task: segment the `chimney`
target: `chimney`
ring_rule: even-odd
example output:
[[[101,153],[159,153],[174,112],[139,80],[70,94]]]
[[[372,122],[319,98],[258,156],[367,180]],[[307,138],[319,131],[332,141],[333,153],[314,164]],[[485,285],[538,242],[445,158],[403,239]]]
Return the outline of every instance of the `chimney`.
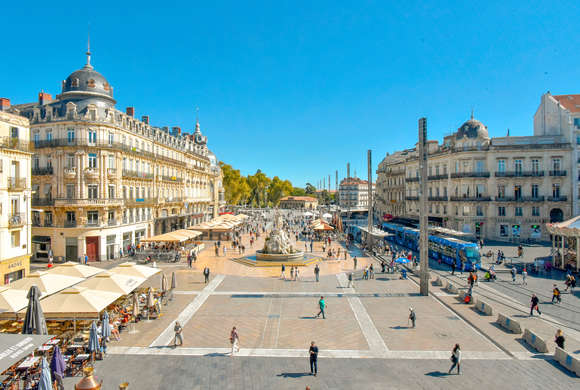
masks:
[[[141,119],[145,124],[149,124],[149,116],[146,115],[141,117],[143,118]]]
[[[126,114],[129,116],[134,117],[135,113],[135,108],[133,107],[127,107],[126,110]]]
[[[4,111],[9,109],[11,105],[10,103],[10,99],[6,98],[0,98],[0,111]]]
[[[347,178],[350,178],[350,163],[347,163]]]
[[[52,101],[52,97],[50,94],[44,93],[42,90],[38,95],[38,101],[40,105],[43,105],[48,103]]]

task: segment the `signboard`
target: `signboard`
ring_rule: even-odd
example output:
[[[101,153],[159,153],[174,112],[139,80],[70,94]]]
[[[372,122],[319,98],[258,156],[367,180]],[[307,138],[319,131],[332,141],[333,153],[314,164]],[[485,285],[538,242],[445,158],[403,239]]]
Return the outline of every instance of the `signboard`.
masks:
[[[541,225],[531,225],[530,236],[532,238],[538,239],[541,238]]]

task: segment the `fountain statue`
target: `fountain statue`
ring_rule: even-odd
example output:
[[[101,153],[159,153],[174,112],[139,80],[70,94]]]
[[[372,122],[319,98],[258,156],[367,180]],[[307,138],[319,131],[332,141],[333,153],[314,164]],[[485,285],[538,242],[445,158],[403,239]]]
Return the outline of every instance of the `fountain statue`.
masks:
[[[283,220],[281,215],[276,214],[274,220],[274,227],[272,231],[265,240],[265,244],[263,249],[256,252],[256,256],[257,260],[276,261],[288,261],[302,259],[304,258],[304,252],[296,250],[291,244],[289,239],[286,233],[283,229]]]

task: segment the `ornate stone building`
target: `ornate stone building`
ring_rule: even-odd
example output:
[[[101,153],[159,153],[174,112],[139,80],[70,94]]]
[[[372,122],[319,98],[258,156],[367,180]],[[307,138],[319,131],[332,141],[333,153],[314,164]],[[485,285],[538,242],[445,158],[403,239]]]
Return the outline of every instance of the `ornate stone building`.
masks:
[[[27,119],[4,111],[11,107],[8,99],[0,98],[0,285],[8,284],[27,275],[29,271],[29,263],[31,252],[31,188],[30,165],[32,153],[29,143],[29,123]]]
[[[360,210],[368,210],[368,181],[355,177],[347,177],[340,182],[338,196],[340,209],[353,211]],[[375,189],[375,183],[372,183],[372,190],[374,195]]]
[[[428,141],[429,158],[428,165],[428,206],[430,223],[473,234],[477,237],[517,241],[523,239],[549,239],[543,225],[547,222],[562,220],[571,217],[573,208],[572,190],[574,180],[571,176],[572,166],[577,163],[572,158],[572,145],[562,135],[548,135],[490,138],[487,127],[472,117],[453,134],[445,137],[442,145],[435,141]],[[387,156],[380,164],[378,171],[382,200],[376,203],[382,214],[419,220],[419,170],[417,149],[413,148]],[[400,178],[404,171],[404,202],[401,196],[402,188]]]
[[[215,155],[207,148],[207,138],[203,135],[197,122],[193,134],[182,133],[180,128],[155,127],[150,124],[148,115],[137,120],[134,108],[128,107],[124,113],[116,109],[112,85],[90,65],[90,53],[87,53],[87,64],[82,68],[74,72],[62,82],[62,92],[53,100],[50,95],[40,92],[37,102],[14,106],[12,110],[29,119],[31,124],[31,140],[36,150],[32,159],[33,195],[32,202],[35,210],[32,214],[34,252],[39,257],[47,257],[47,251],[51,248],[55,258],[62,257],[72,261],[87,253],[90,260],[118,257],[121,250],[145,237],[181,228],[185,228],[217,216],[222,196],[221,173]]]

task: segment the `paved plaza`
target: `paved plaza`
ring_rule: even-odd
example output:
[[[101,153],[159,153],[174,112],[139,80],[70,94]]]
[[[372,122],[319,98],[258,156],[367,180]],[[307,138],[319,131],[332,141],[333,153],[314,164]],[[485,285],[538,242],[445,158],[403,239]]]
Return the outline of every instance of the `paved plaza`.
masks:
[[[372,263],[380,271],[379,263],[354,249],[345,260],[320,261],[320,281],[316,282],[312,265],[302,268],[298,281],[281,278],[279,268],[254,268],[231,261],[238,253],[215,257],[211,243],[191,270],[186,264],[158,264],[166,274],[176,272],[177,286],[160,319],[140,322],[123,334],[120,342],[110,342],[107,358],[96,363],[96,375],[103,380],[106,388],[114,388],[126,380],[135,388],[160,389],[261,389],[265,388],[302,389],[309,384],[312,389],[393,388],[399,389],[426,388],[434,389],[507,387],[544,388],[548,386],[565,389],[579,386],[579,379],[561,367],[548,355],[539,354],[527,347],[520,336],[507,333],[495,324],[495,318],[483,316],[470,306],[463,304],[440,287],[432,286],[430,297],[419,296],[416,277],[401,280],[398,274],[378,273],[370,281],[356,278],[354,288],[348,287],[347,274],[354,271],[352,257],[358,255],[358,269]],[[501,283],[481,283],[474,293],[492,295],[497,309],[515,317],[544,337],[553,351],[553,334],[562,323],[546,314],[545,318],[527,318],[525,304],[494,288]],[[452,346],[460,343],[463,353],[463,376],[447,375]],[[309,375],[307,351],[312,340],[320,347],[320,375],[316,378]],[[567,349],[580,355],[580,333],[565,326]],[[432,280],[438,276],[465,289],[464,276],[450,276],[446,269],[433,270]],[[233,325],[238,328],[241,350],[232,358],[229,337]],[[183,346],[173,347],[173,326],[176,319],[183,325]],[[327,306],[326,320],[317,317],[319,296],[324,296]],[[408,322],[409,306],[417,312],[417,325],[413,329]],[[205,284],[201,270],[208,265],[212,271],[209,283]],[[160,275],[146,282],[151,286],[159,287]],[[67,378],[73,384],[77,378]],[[140,375],[146,369],[148,376]]]

